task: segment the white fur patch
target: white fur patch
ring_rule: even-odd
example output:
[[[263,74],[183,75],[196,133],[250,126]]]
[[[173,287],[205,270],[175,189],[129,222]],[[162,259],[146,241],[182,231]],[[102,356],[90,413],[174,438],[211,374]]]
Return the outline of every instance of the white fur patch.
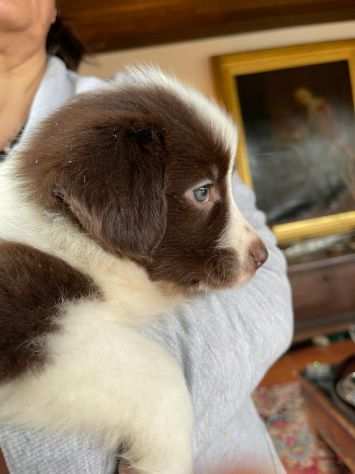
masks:
[[[235,250],[241,262],[242,272],[239,278],[239,284],[247,280],[251,277],[255,270],[250,264],[250,257],[249,252],[250,246],[255,240],[259,239],[255,231],[252,227],[246,220],[236,205],[232,191],[232,175],[234,162],[231,160],[227,177],[227,197],[229,213],[229,218],[225,229],[219,241],[219,248],[231,248]]]

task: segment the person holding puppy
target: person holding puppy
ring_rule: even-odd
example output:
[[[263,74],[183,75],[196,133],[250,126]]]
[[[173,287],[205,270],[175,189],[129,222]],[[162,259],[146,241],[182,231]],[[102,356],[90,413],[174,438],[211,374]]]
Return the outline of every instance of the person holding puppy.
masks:
[[[176,358],[182,370],[191,394],[195,418],[194,441],[194,472],[210,474],[228,472],[232,469],[263,474],[284,472],[267,433],[252,402],[251,394],[269,367],[288,348],[292,335],[292,315],[290,289],[287,281],[285,260],[277,248],[275,238],[266,226],[264,215],[256,209],[254,194],[235,176],[234,189],[240,209],[268,246],[269,258],[250,283],[237,290],[229,290],[208,295],[181,307],[173,314],[166,315],[160,322],[147,328],[146,335],[157,341]],[[104,87],[105,82],[96,78],[79,76],[73,71],[80,62],[82,51],[78,42],[63,28],[57,14],[54,0],[0,0],[0,147],[2,159],[6,159],[10,150],[30,136],[42,120],[76,94]],[[32,473],[78,473],[108,474],[116,471],[116,459],[98,447],[93,440],[84,434],[80,437],[26,430],[4,424],[0,428],[0,446],[11,474]]]

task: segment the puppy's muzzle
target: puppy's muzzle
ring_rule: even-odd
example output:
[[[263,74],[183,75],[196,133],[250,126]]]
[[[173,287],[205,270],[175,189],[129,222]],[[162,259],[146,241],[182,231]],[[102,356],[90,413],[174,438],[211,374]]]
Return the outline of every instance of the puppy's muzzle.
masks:
[[[259,239],[255,239],[250,245],[248,252],[250,261],[251,261],[255,268],[255,271],[261,267],[266,261],[268,257],[268,252],[266,247],[263,242]]]

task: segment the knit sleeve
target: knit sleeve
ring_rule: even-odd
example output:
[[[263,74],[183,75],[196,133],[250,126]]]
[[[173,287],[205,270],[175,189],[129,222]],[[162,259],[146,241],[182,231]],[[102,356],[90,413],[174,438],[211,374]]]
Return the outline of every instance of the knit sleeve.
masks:
[[[254,193],[236,177],[234,184],[234,192],[236,203],[246,218],[254,227],[269,249],[269,259],[257,272],[256,276],[245,287],[211,294],[179,307],[173,315],[168,315],[158,324],[148,329],[149,334],[167,347],[180,363],[184,371],[192,396],[195,418],[195,450],[199,451],[202,446],[206,446],[245,402],[270,367],[289,346],[293,330],[293,322],[290,289],[286,271],[286,263],[283,255],[277,247],[275,238],[266,225],[264,214],[256,209]]]

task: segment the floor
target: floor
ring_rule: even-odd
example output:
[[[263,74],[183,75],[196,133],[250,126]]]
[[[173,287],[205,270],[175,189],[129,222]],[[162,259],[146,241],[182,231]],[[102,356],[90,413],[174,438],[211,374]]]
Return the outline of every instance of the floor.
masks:
[[[334,343],[326,347],[313,347],[293,350],[281,358],[268,372],[261,383],[262,386],[269,386],[275,384],[287,383],[297,381],[299,372],[308,364],[316,361],[323,363],[335,363],[340,361],[350,355],[355,353],[355,345],[353,341],[349,340],[340,342]]]
[[[298,373],[308,364],[313,362],[332,363],[338,362],[355,352],[355,344],[351,341],[332,343],[329,347],[313,347],[294,350],[283,357],[275,364],[267,374],[254,395],[256,405],[272,437],[275,446],[288,474],[343,474],[349,472],[332,450],[321,440],[315,435],[309,424],[298,378]]]

